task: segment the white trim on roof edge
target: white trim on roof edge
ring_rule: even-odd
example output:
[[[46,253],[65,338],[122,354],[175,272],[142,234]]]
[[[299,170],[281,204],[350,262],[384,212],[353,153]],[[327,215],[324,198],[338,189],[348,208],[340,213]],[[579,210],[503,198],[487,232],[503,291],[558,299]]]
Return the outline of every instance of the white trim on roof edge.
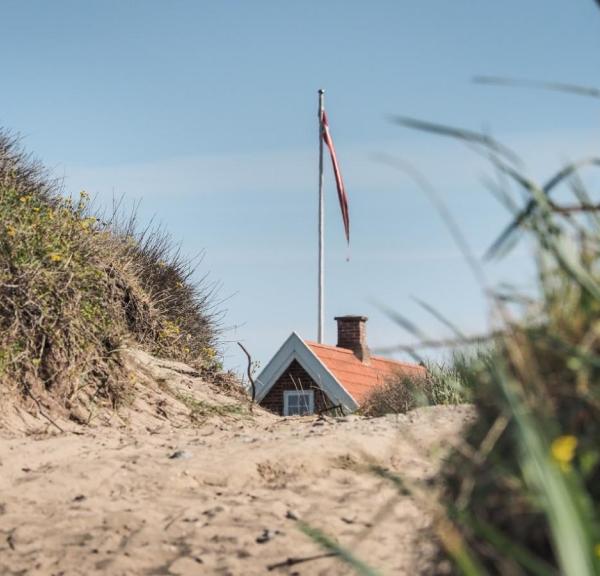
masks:
[[[324,391],[334,404],[340,404],[351,412],[359,407],[354,399],[297,333],[293,332],[287,339],[255,380],[256,392],[256,401],[261,402],[278,379],[289,366],[293,360],[297,360],[310,376]]]

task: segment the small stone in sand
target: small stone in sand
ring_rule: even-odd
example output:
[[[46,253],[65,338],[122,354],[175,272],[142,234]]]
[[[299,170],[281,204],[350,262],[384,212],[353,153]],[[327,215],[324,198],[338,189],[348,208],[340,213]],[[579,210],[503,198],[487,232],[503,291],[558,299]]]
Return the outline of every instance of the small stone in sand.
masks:
[[[172,453],[169,455],[169,459],[190,459],[192,456],[190,452],[183,450],[176,450],[176,451]]]
[[[264,529],[261,535],[256,538],[256,542],[260,544],[266,543],[267,542],[271,540],[276,536],[283,533],[278,530],[274,530]]]

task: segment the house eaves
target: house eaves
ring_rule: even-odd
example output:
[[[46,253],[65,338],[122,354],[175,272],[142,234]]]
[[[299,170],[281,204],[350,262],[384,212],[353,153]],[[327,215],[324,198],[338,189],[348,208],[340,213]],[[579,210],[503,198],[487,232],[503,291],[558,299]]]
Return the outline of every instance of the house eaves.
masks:
[[[358,408],[358,404],[355,400],[297,333],[293,332],[282,345],[257,378],[255,382],[256,390],[256,401],[260,402],[289,366],[293,360],[297,360],[312,379],[327,395],[334,405],[341,405],[351,412]]]

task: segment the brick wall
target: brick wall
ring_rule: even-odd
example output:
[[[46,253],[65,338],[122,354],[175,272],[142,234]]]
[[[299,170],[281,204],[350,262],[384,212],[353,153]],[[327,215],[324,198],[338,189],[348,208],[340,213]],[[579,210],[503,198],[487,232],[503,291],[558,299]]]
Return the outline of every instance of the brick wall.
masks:
[[[314,390],[314,402],[315,414],[320,411],[333,405],[325,393],[321,390],[297,361],[293,360],[291,364],[280,377],[260,403],[261,406],[279,415],[283,415],[284,403],[283,399],[285,390]]]

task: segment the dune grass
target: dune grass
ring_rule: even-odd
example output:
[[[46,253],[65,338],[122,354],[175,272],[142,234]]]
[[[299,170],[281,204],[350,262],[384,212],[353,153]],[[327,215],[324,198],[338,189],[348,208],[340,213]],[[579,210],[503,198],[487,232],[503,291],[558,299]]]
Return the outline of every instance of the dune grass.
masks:
[[[535,245],[540,297],[516,320],[510,310],[511,299],[489,290],[490,304],[503,325],[490,336],[488,353],[469,363],[462,375],[474,383],[469,388],[480,417],[467,434],[465,444],[454,453],[444,472],[446,517],[460,533],[463,551],[476,560],[477,567],[466,570],[450,547],[445,547],[459,571],[471,574],[563,574],[583,576],[600,573],[600,267],[600,223],[595,206],[577,175],[583,167],[600,165],[598,158],[589,158],[564,166],[541,185],[528,178],[519,166],[503,152],[507,149],[483,136],[476,138],[470,132],[400,119],[405,126],[453,137],[484,148],[495,168],[524,191],[529,200],[487,253],[489,259],[506,254],[525,230]],[[556,188],[570,184],[574,201],[560,206],[551,197]]]
[[[85,191],[77,199],[65,198],[59,183],[22,151],[13,136],[0,133],[0,397],[26,401],[43,399],[44,404],[67,408],[82,394],[107,401],[115,406],[127,398],[128,380],[123,372],[119,356],[119,348],[132,345],[141,347],[152,353],[188,362],[207,372],[218,370],[217,351],[218,320],[213,291],[205,280],[196,285],[192,279],[193,265],[180,256],[166,233],[153,227],[137,233],[134,218],[120,219],[117,213],[101,219],[91,211]]]

